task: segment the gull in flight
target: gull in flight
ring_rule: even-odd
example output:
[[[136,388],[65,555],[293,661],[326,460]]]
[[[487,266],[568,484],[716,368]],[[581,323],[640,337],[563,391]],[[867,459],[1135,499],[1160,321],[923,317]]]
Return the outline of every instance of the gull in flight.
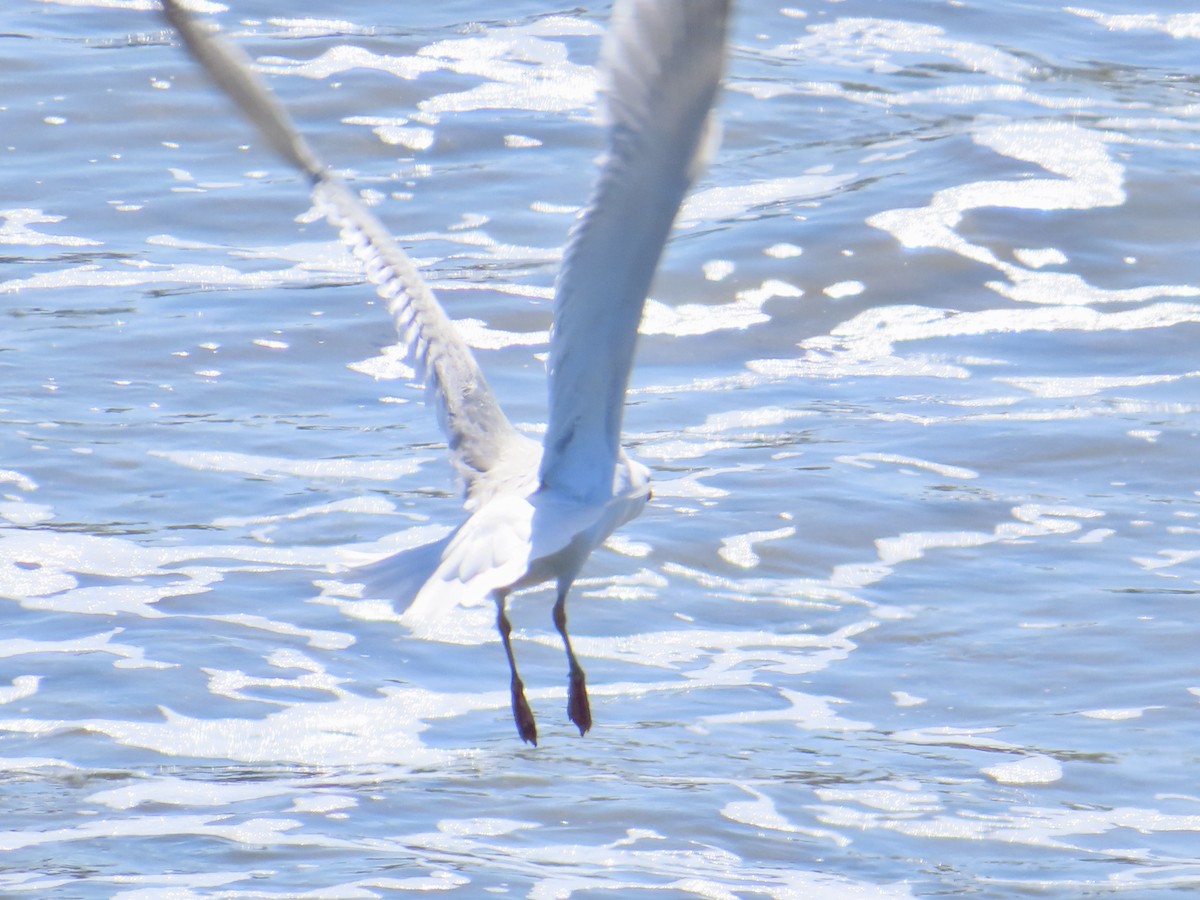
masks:
[[[589,202],[573,226],[556,286],[549,359],[549,420],[542,445],[519,433],[503,414],[471,352],[409,258],[357,196],[315,156],[276,99],[252,72],[250,59],[190,17],[180,0],[162,0],[165,14],[194,57],[260,131],[272,148],[309,177],[314,201],[362,265],[394,319],[397,331],[435,406],[455,471],[464,485],[467,519],[440,549],[440,560],[401,618],[415,632],[457,607],[493,601],[511,676],[512,711],[520,738],[536,745],[536,725],[513,654],[506,599],[513,590],[553,581],[558,591],[552,618],[564,642],[569,667],[568,716],[583,735],[592,722],[584,674],[568,637],[565,604],[568,591],[589,555],[618,527],[640,514],[650,495],[648,468],[627,456],[619,444],[624,402],[645,297],[679,206],[713,144],[712,107],[720,81],[730,0],[616,0],[600,60],[607,143]]]

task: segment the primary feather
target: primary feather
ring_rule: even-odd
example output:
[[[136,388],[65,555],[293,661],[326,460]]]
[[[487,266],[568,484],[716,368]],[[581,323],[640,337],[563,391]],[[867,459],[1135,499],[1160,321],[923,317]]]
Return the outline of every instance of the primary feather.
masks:
[[[642,0],[616,4],[602,55],[607,148],[591,199],[573,230],[557,285],[549,375],[550,413],[539,477],[542,483],[579,496],[599,496],[611,490],[611,474],[617,461],[625,395],[643,306],[668,233],[684,195],[696,173],[696,162],[720,77],[728,0]]]

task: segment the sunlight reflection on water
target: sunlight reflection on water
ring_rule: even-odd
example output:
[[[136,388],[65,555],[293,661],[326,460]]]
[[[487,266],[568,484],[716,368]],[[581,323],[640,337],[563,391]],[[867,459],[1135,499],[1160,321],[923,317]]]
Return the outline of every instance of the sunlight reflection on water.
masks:
[[[655,500],[585,568],[571,616],[592,685],[597,727],[580,741],[564,718],[565,674],[545,590],[518,598],[514,611],[530,698],[549,734],[535,752],[511,735],[504,661],[486,609],[458,619],[455,644],[411,639],[395,622],[407,589],[460,512],[437,429],[355,264],[308,209],[306,192],[209,90],[144,2],[44,0],[5,13],[13,60],[0,195],[4,459],[0,463],[0,585],[8,626],[0,643],[0,735],[6,780],[3,890],[14,895],[377,896],[405,889],[563,897],[601,891],[707,897],[899,897],[969,889],[986,896],[1163,891],[1200,884],[1192,609],[1197,592],[1196,224],[1194,63],[1197,17],[1189,11],[931,7],[888,20],[864,2],[740,10],[724,108],[725,144],[685,209],[648,307],[626,422],[630,445],[653,468]],[[420,261],[522,430],[539,434],[552,279],[597,146],[592,70],[604,9],[388,9],[358,0],[291,19],[264,5],[201,4],[253,54],[304,125]]]

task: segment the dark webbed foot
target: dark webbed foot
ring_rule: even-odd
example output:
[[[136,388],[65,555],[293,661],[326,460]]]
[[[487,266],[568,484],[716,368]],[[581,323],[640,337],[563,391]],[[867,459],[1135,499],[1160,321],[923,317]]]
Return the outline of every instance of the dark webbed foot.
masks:
[[[537,746],[536,722],[525,695],[523,683],[518,674],[511,642],[511,624],[506,614],[505,606],[506,596],[498,593],[496,599],[498,608],[497,623],[510,668],[511,676],[511,701],[514,719],[518,733],[524,742]]]
[[[565,603],[568,586],[560,586],[553,612],[554,622],[564,642],[569,665],[568,703],[567,708],[569,718],[579,729],[582,737],[591,727],[592,721],[584,671],[576,659],[567,630]]]
[[[523,683],[520,679],[514,676],[511,685],[513,715],[517,730],[522,740],[534,746],[537,746],[537,732],[535,719],[525,696]]]
[[[579,729],[581,737],[591,728],[592,720],[585,675],[582,669],[576,665],[571,670],[569,679],[568,700],[568,714],[570,719]]]

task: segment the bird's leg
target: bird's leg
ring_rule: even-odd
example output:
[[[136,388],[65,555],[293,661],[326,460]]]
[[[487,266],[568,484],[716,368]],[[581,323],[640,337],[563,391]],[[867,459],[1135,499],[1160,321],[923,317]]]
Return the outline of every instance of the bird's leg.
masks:
[[[506,613],[506,595],[497,593],[496,598],[498,610],[497,624],[504,646],[511,672],[511,700],[514,719],[519,735],[524,741],[536,746],[537,742],[536,723],[530,707],[525,696],[523,683],[519,676],[511,643],[511,635],[512,627]]]
[[[560,585],[556,602],[553,611],[554,622],[564,642],[569,665],[568,711],[569,718],[579,729],[581,736],[589,730],[592,724],[589,700],[587,692],[585,674],[574,653],[567,630],[565,603],[569,586]]]

